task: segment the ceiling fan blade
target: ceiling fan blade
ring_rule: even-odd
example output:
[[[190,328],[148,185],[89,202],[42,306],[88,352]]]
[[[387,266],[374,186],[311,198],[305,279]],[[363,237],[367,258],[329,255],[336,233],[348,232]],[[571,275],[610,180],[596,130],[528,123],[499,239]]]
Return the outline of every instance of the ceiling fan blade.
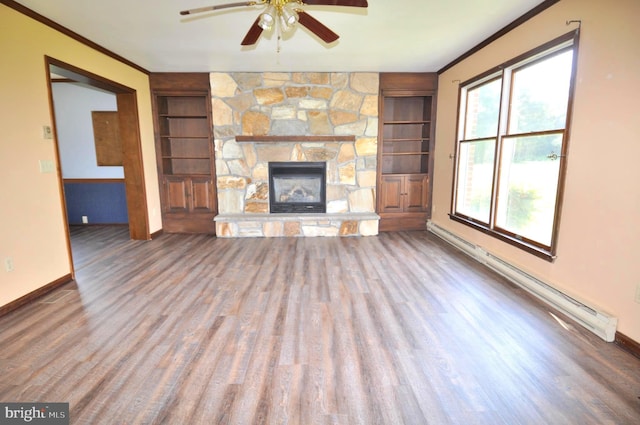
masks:
[[[303,11],[299,10],[298,13],[299,18],[298,19],[299,24],[303,25],[320,38],[326,43],[330,43],[336,41],[339,37],[339,36],[323,24],[316,19],[311,16],[307,13]]]
[[[303,0],[303,3],[307,5],[331,5],[340,6],[361,7],[368,7],[368,3],[367,0]]]
[[[263,30],[258,24],[260,20],[260,16],[259,16],[252,25],[244,38],[241,43],[242,46],[247,46],[255,44],[260,36],[262,34]]]
[[[185,10],[180,12],[180,15],[188,15],[205,12],[228,8],[246,6],[252,6],[263,2],[253,1],[247,1],[243,2],[238,2],[219,5],[210,6]]]

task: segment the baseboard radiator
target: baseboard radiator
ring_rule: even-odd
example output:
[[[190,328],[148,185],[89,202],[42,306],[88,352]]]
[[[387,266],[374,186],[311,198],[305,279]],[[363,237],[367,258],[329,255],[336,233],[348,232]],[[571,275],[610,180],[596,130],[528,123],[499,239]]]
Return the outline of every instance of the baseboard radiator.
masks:
[[[608,342],[614,342],[617,324],[617,318],[583,303],[565,294],[557,289],[522,270],[510,264],[504,260],[486,251],[481,247],[471,243],[457,235],[429,221],[426,226],[428,230],[445,241],[461,250],[479,262],[485,265],[498,273],[544,302],[558,310],[598,336]]]

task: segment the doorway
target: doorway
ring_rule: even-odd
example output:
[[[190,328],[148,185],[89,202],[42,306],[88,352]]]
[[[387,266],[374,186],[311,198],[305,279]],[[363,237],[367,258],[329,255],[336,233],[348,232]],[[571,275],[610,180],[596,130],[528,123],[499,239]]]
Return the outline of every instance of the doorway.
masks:
[[[56,123],[56,119],[51,74],[114,94],[116,98],[117,117],[122,145],[122,165],[124,177],[124,186],[130,238],[136,240],[146,240],[150,239],[146,193],[143,171],[140,132],[138,118],[138,108],[135,90],[58,60],[50,57],[45,57],[48,79],[50,108],[52,116],[52,122]],[[70,233],[69,224],[65,223],[70,264],[73,273],[73,260],[71,250]],[[67,215],[67,209],[64,198],[62,175],[58,174],[61,191],[61,202],[65,218]],[[54,124],[54,141],[56,145],[57,161],[60,165],[60,149]]]
[[[110,225],[128,226],[128,220],[125,191],[125,183],[122,162],[122,152],[118,130],[117,107],[115,94],[89,86],[52,74],[51,79],[54,104],[57,148],[60,156],[60,168],[63,182],[68,224],[72,227],[79,226]]]

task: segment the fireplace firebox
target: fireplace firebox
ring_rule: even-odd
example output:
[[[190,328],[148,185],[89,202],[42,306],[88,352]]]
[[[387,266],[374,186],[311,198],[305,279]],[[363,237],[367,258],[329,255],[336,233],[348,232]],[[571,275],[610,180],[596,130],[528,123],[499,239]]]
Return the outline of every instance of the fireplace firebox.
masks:
[[[326,162],[269,162],[268,166],[269,172],[269,204],[271,213],[326,213]]]

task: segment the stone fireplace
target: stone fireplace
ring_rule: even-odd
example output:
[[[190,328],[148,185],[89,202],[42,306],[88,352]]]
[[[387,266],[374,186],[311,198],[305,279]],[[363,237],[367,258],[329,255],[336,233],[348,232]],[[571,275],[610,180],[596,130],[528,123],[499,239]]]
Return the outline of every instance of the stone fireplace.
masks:
[[[375,213],[378,111],[378,73],[212,73],[211,78],[212,100],[216,156],[216,171],[219,215],[215,217],[217,237],[328,236],[362,236],[378,234],[378,217]],[[294,163],[310,167],[321,162],[325,170],[325,212],[273,211],[269,193],[273,183],[269,175],[270,163]]]

